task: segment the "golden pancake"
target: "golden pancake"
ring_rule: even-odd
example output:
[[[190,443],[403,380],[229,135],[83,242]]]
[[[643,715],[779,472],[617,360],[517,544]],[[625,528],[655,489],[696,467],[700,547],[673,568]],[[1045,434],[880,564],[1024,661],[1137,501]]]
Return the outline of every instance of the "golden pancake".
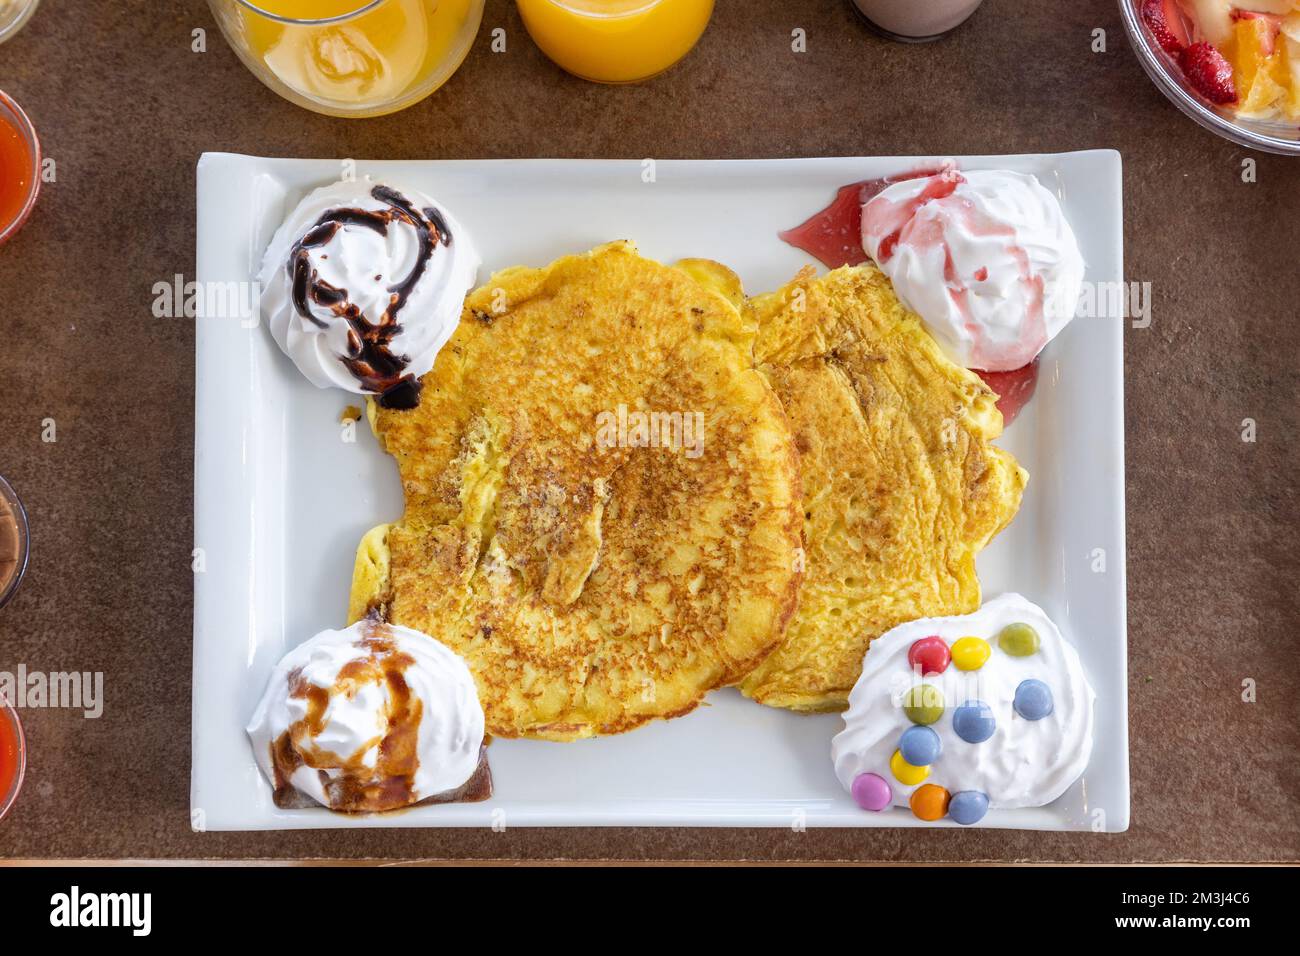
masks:
[[[994,394],[976,375],[949,362],[916,316],[901,306],[887,278],[872,265],[837,269],[818,280],[810,267],[780,291],[751,299],[747,309],[758,330],[754,357],[782,401],[795,436],[802,467],[807,565],[798,610],[782,645],[742,683],[742,692],[763,704],[805,711],[843,710],[870,641],[896,625],[921,617],[969,613],[981,604],[974,557],[1016,514],[1027,476],[1011,455],[989,444],[1003,429]]]
[[[673,268],[640,257],[631,243],[613,243],[541,268],[508,268],[468,297],[459,327],[424,380],[420,404],[410,411],[371,408],[374,431],[398,465],[407,502],[402,520],[370,531],[357,551],[351,610],[353,620],[369,613],[427,632],[464,657],[475,676],[490,734],[563,740],[616,733],[692,710],[710,689],[737,682],[779,644],[794,609],[800,577],[801,525],[798,460],[781,405],[752,362],[752,335],[736,306],[740,284],[721,266],[695,261]]]

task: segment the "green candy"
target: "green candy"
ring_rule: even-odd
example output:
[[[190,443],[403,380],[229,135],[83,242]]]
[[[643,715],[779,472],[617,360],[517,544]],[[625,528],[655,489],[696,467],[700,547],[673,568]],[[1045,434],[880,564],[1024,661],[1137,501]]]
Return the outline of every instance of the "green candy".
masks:
[[[944,701],[942,693],[937,686],[929,684],[919,684],[909,689],[903,699],[903,710],[909,720],[918,725],[929,725],[938,721],[944,713]]]
[[[1036,653],[1040,647],[1040,638],[1036,630],[1028,624],[1022,623],[1016,623],[1007,626],[1001,630],[998,636],[998,645],[1002,651],[1013,657],[1027,657]]]

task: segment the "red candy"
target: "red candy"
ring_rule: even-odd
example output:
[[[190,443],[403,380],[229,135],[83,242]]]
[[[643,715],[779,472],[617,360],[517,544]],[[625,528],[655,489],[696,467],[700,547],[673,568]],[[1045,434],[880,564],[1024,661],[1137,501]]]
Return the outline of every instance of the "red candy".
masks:
[[[908,652],[908,662],[913,670],[920,669],[923,676],[942,673],[948,666],[951,660],[951,654],[947,643],[937,635],[918,640],[912,644]]]

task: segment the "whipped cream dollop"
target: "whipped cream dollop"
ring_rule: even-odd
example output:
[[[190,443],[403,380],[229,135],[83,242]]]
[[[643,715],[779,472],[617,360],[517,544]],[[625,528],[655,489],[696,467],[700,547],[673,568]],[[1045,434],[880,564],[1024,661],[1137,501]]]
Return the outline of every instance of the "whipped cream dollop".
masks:
[[[418,401],[419,379],[433,367],[435,358],[458,324],[466,293],[473,287],[481,261],[467,233],[449,212],[425,194],[360,179],[318,188],[303,199],[278,229],[265,252],[259,275],[262,313],[277,344],[314,385],[376,395],[388,407],[411,407]]]
[[[326,630],[290,651],[279,663],[247,728],[259,767],[275,789],[277,805],[292,806],[294,790],[330,808],[343,811],[379,811],[399,808],[462,787],[478,769],[485,732],[484,716],[471,673],[462,658],[421,631],[365,619],[344,630]]]
[[[897,626],[873,641],[864,659],[863,673],[850,694],[844,729],[832,740],[831,753],[838,781],[867,809],[909,805],[912,794],[922,786],[939,786],[954,798],[953,817],[963,823],[975,822],[986,809],[1042,806],[1059,798],[1087,767],[1093,745],[1095,694],[1086,678],[1078,654],[1043,610],[1017,593],[1009,593],[986,602],[980,610],[968,615],[920,619]],[[923,752],[928,763],[913,765],[899,762],[901,753]],[[973,820],[959,817],[983,797]],[[1029,625],[1037,639],[1029,641],[1025,628],[1013,625]],[[978,796],[955,799],[962,792]],[[917,735],[903,743],[904,733]]]
[[[890,278],[901,301],[922,318],[951,360],[963,367],[987,371],[1010,371],[1029,364],[1073,317],[1080,296],[1085,265],[1075,236],[1056,197],[1030,175],[1003,170],[958,171],[950,164],[937,174],[895,182],[864,204],[862,210],[863,249]]]

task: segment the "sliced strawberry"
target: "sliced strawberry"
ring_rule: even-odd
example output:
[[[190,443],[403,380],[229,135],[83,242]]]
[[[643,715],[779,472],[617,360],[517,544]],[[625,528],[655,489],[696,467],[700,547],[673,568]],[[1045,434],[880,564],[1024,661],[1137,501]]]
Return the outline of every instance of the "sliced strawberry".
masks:
[[[1170,19],[1166,0],[1144,0],[1140,11],[1141,17],[1159,46],[1172,55],[1178,55],[1184,48],[1184,43],[1176,34]]]
[[[1181,46],[1186,46],[1193,42],[1191,35],[1191,26],[1182,5],[1182,0],[1164,0],[1165,20],[1167,26]]]
[[[1232,66],[1210,43],[1202,41],[1194,44],[1183,51],[1179,59],[1183,71],[1191,86],[1213,103],[1224,105],[1236,102],[1238,97],[1233,78]]]

